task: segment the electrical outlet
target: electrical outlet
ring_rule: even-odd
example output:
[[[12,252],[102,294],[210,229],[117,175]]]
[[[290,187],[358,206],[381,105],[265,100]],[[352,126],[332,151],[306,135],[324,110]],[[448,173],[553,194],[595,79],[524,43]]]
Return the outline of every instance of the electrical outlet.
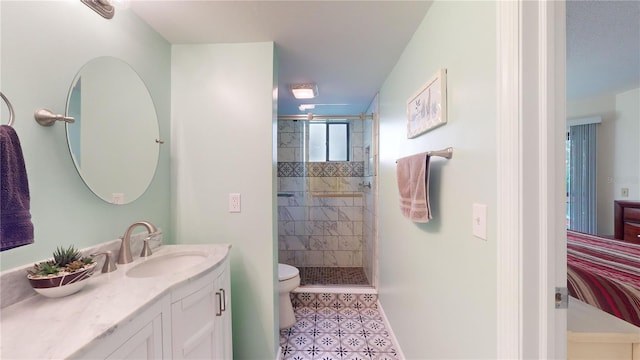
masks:
[[[621,196],[624,197],[629,197],[629,189],[627,188],[621,188]]]
[[[123,204],[124,202],[124,194],[122,193],[112,193],[112,199],[111,203],[114,204]]]
[[[241,212],[241,198],[240,193],[229,193],[229,198],[228,211],[232,213],[237,213]]]

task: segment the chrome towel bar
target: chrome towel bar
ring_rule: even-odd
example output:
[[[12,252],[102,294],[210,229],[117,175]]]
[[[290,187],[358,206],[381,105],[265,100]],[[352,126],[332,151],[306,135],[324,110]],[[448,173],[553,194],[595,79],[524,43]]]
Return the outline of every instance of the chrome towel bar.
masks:
[[[453,148],[451,147],[447,147],[449,148],[441,149],[442,150],[429,151],[425,153],[426,155],[433,156],[442,157],[447,159],[451,159],[453,155]]]

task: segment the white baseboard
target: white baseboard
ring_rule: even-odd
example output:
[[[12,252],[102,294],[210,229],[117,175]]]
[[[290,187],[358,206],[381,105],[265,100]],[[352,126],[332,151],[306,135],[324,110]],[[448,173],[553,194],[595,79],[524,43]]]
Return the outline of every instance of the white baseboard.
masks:
[[[377,302],[378,310],[383,320],[385,328],[388,330],[390,336],[392,341],[397,347],[396,351],[399,359],[406,359],[403,352],[402,351],[399,343],[388,320],[379,300]]]

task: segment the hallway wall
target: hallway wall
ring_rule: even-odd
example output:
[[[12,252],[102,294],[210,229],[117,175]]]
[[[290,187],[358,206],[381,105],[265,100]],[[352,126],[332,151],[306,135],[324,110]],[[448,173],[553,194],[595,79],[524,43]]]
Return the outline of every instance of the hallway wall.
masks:
[[[496,149],[496,2],[455,1],[435,1],[380,90],[380,223],[379,227],[380,289],[381,303],[406,357],[410,359],[439,358],[491,359],[496,357],[496,261]],[[453,159],[432,158],[431,165],[430,196],[433,218],[428,224],[417,224],[403,217],[399,210],[395,160],[401,157],[450,146],[454,148]],[[406,103],[441,67],[448,70],[448,124],[413,139],[407,139]],[[486,204],[488,208],[488,240],[482,240],[472,235],[472,207],[474,203]]]

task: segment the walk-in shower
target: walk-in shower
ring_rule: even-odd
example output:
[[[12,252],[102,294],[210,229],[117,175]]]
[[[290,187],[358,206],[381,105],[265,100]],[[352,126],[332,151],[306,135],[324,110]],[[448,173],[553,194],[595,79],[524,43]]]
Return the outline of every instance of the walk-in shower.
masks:
[[[375,214],[374,208],[375,170],[374,116],[370,114],[351,116],[279,116],[278,123],[278,245],[279,262],[295,266],[300,269],[301,285],[347,286],[370,286],[374,284]]]

